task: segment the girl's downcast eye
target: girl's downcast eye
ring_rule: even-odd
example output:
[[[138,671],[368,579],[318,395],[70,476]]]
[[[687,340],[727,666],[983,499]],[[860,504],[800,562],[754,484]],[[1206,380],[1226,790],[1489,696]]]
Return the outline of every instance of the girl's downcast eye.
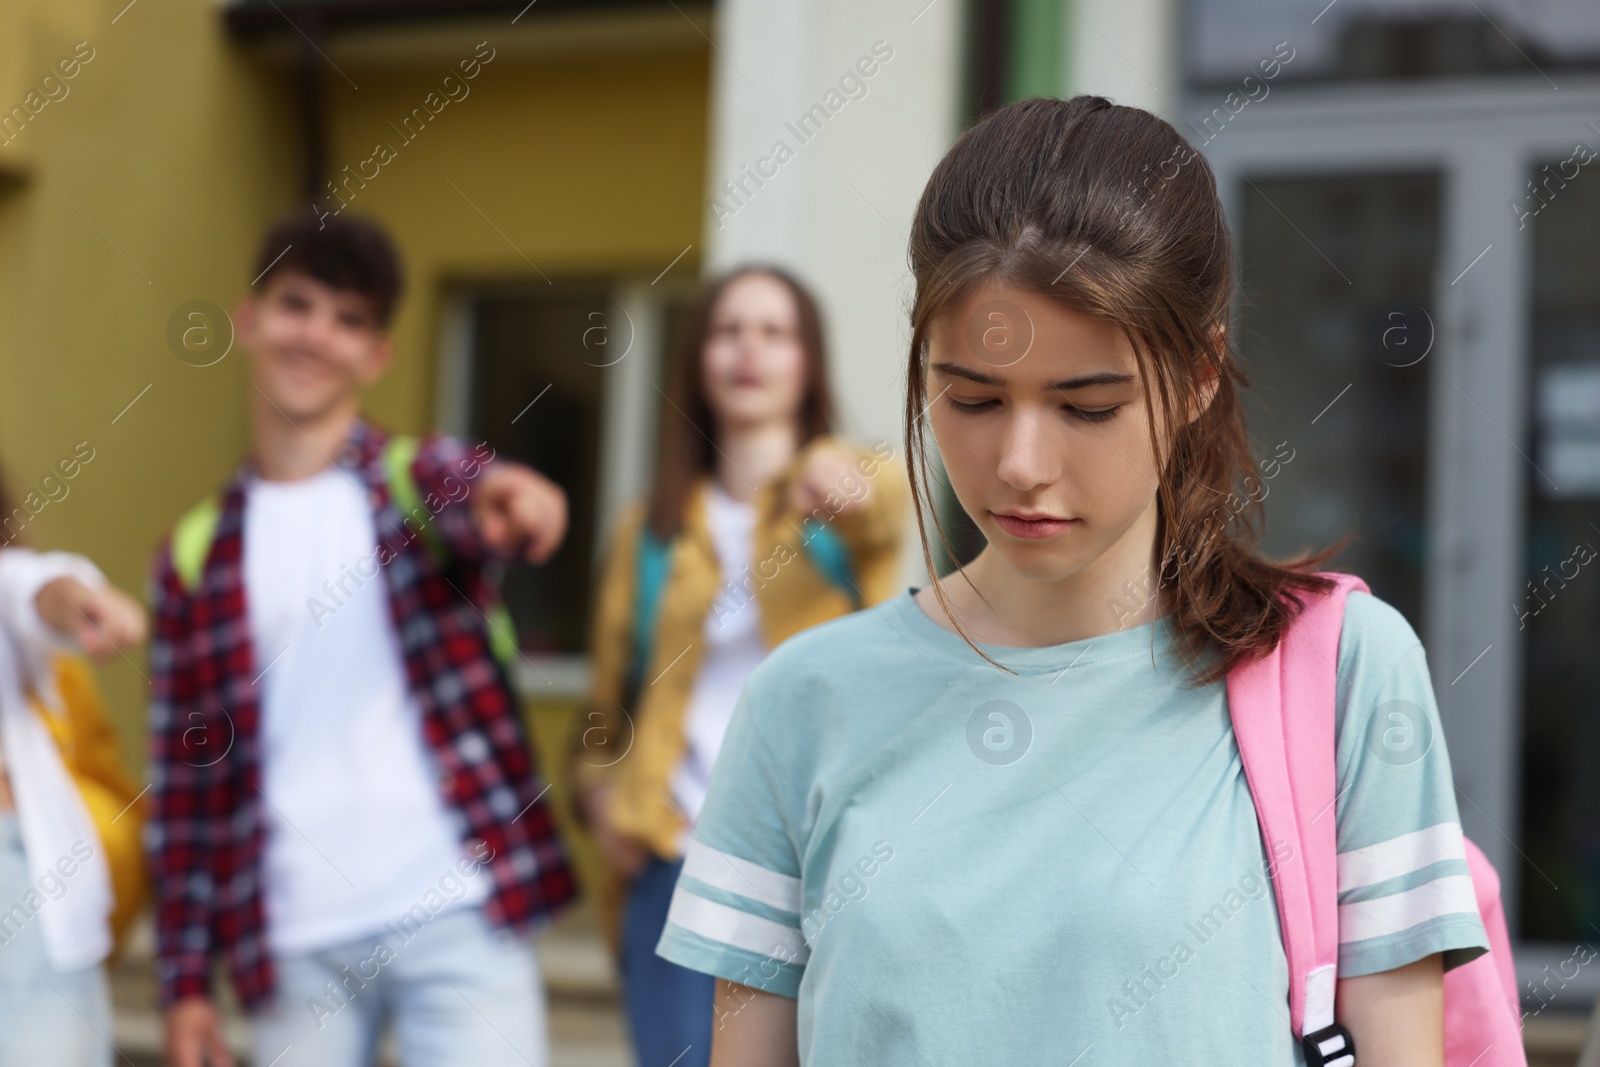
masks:
[[[1073,405],[1063,405],[1062,410],[1074,417],[1093,423],[1103,422],[1115,416],[1123,405],[1115,405],[1107,408],[1097,409],[1084,408]],[[963,402],[947,396],[945,401],[952,409],[965,414],[977,414],[990,409],[997,401],[992,399],[976,402]]]

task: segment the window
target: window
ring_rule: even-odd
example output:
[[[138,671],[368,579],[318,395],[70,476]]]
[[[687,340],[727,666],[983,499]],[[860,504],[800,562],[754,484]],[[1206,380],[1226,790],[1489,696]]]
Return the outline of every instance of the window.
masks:
[[[531,465],[564,488],[568,500],[569,522],[566,539],[554,557],[541,568],[519,563],[508,568],[501,587],[525,654],[577,654],[583,651],[587,633],[591,552],[596,541],[597,487],[602,437],[602,400],[606,370],[601,348],[585,343],[599,336],[610,300],[605,286],[580,286],[550,295],[483,297],[475,302],[470,435],[489,442],[498,452]]]
[[[515,624],[526,667],[520,681],[544,695],[575,695],[587,685],[587,651],[594,573],[600,549],[623,503],[648,487],[649,462],[661,400],[658,388],[663,340],[670,336],[685,303],[685,292],[616,278],[565,279],[553,285],[475,286],[447,298],[441,349],[438,422],[442,427],[488,443],[500,454],[528,464],[564,488],[568,500],[568,527],[561,549],[542,567],[519,562],[507,566],[500,587]]]
[[[1246,180],[1240,248],[1241,296],[1236,343],[1253,387],[1246,393],[1247,420],[1257,456],[1281,459],[1277,477],[1263,482],[1268,554],[1281,558],[1328,546],[1352,530],[1357,537],[1331,566],[1363,575],[1375,593],[1401,610],[1420,632],[1426,535],[1424,490],[1430,441],[1428,413],[1431,325],[1425,306],[1431,304],[1438,242],[1439,178],[1432,172]]]
[[[1399,4],[1391,0],[1339,0],[1302,5],[1285,4],[1280,0],[1189,0],[1182,46],[1188,77],[1196,86],[1222,86],[1259,73],[1258,61],[1273,55],[1275,44],[1285,42],[1293,54],[1276,75],[1281,82],[1388,80],[1515,74],[1540,78],[1579,68],[1600,68],[1600,8],[1590,0],[1552,0],[1534,5],[1517,0],[1435,0],[1427,5]],[[1261,94],[1254,81],[1240,92]]]

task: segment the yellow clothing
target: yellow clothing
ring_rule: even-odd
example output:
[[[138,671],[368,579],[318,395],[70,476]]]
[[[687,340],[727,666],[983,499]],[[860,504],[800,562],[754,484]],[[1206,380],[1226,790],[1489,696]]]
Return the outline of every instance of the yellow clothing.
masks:
[[[114,941],[120,947],[123,933],[143,902],[147,884],[141,840],[142,815],[134,801],[140,792],[122,766],[114,729],[107,716],[89,665],[81,658],[57,654],[52,663],[54,685],[64,711],[58,714],[47,709],[37,695],[29,695],[32,708],[44,720],[97,830],[108,865],[115,903],[110,925]]]
[[[592,681],[580,726],[583,738],[574,771],[580,788],[609,783],[608,814],[619,831],[640,840],[663,859],[675,859],[685,821],[673,802],[670,778],[686,751],[685,716],[700,657],[702,628],[724,578],[705,520],[705,498],[712,476],[702,474],[687,502],[682,529],[671,545],[669,576],[662,590],[650,662],[645,667],[636,706],[625,710],[633,728],[619,718],[633,642],[636,552],[648,502],[634,501],[622,516],[603,556],[590,640]],[[827,521],[847,547],[866,607],[895,596],[908,484],[905,469],[882,443],[871,453],[835,436],[825,435],[807,443],[781,477],[759,489],[753,501],[757,515],[748,586],[752,587],[767,650],[800,631],[855,610],[852,599],[814,566],[803,544],[802,521]],[[790,487],[815,448],[827,442],[856,456],[858,479],[841,486],[814,512],[803,514],[790,504]],[[868,489],[861,506],[841,511],[845,499],[860,498],[863,484]]]

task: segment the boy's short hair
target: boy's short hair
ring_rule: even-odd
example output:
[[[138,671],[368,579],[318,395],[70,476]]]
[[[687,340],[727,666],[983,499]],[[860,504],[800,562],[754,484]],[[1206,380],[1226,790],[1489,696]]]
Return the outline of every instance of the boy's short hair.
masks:
[[[399,258],[386,231],[374,221],[357,216],[325,215],[320,218],[313,210],[301,209],[282,217],[263,237],[255,264],[256,286],[264,286],[272,276],[287,272],[303,273],[335,289],[357,293],[369,299],[379,328],[387,328],[404,284]]]

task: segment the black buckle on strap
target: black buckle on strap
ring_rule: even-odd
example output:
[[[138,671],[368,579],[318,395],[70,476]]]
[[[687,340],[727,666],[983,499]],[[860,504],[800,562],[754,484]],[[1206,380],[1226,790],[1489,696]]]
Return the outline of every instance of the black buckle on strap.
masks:
[[[1307,1067],[1355,1067],[1355,1051],[1351,1035],[1342,1025],[1334,1023],[1327,1027],[1304,1036],[1302,1042]]]

